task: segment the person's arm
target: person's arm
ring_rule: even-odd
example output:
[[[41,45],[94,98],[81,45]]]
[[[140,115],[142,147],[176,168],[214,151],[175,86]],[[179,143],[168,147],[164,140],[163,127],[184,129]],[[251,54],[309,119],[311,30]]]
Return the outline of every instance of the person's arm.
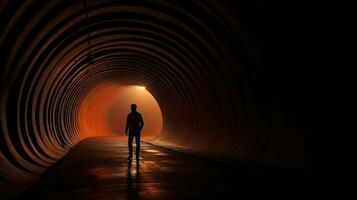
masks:
[[[129,114],[128,114],[126,122],[125,135],[129,134],[128,133],[129,125]]]
[[[140,115],[140,121],[141,127],[140,125],[140,129],[141,131],[144,125],[144,123],[141,113]]]

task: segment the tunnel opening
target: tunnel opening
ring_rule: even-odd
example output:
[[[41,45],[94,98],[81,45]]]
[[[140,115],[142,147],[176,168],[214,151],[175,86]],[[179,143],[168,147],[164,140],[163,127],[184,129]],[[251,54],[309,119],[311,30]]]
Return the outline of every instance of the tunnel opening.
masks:
[[[132,85],[116,83],[112,83],[110,84],[100,85],[93,88],[88,94],[83,97],[78,113],[78,118],[81,132],[85,135],[84,139],[88,137],[99,136],[116,136],[115,138],[121,141],[126,141],[125,130],[127,116],[130,111],[131,104],[137,104],[137,112],[141,113],[144,119],[145,125],[141,133],[142,140],[147,141],[152,140],[160,136],[163,125],[163,119],[160,107],[153,95],[142,85]]]

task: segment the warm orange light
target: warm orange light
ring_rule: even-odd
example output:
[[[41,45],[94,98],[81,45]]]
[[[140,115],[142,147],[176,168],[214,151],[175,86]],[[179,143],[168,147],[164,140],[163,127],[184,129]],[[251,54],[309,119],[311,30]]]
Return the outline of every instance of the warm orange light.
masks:
[[[137,89],[141,90],[145,90],[147,88],[144,86],[137,86]]]
[[[79,120],[82,132],[85,132],[85,136],[110,136],[114,135],[119,136],[119,139],[126,140],[125,129],[126,118],[130,111],[130,105],[134,103],[137,104],[137,111],[141,113],[144,119],[145,124],[142,133],[142,140],[150,140],[160,135],[163,123],[161,111],[159,106],[155,99],[144,86],[128,86],[116,84],[109,84],[111,85],[99,86],[94,90],[95,92],[87,96],[81,104],[79,114]]]

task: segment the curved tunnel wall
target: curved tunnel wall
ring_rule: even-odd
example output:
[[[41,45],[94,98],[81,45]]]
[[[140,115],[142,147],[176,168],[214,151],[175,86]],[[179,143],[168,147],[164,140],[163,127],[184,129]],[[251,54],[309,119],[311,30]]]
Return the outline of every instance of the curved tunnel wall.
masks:
[[[299,168],[303,163],[303,136],[300,128],[301,124],[290,99],[281,97],[281,85],[288,84],[278,75],[285,70],[273,65],[275,60],[265,54],[273,55],[270,43],[264,43],[269,35],[258,34],[258,32],[269,33],[269,29],[263,22],[259,22],[259,15],[251,19],[248,11],[256,14],[261,11],[259,4],[252,4],[233,5],[231,1],[112,1],[108,0],[98,1],[91,0],[81,1],[49,1],[45,2],[30,0],[25,2],[17,1],[1,1],[0,43],[1,90],[0,177],[13,182],[33,180],[47,168],[67,153],[69,149],[81,140],[92,135],[82,131],[77,117],[80,103],[84,98],[94,94],[98,87],[115,83],[127,83],[146,86],[159,103],[163,116],[164,127],[159,140],[181,145],[191,149],[215,155],[226,156],[233,159],[259,162],[284,167]]]

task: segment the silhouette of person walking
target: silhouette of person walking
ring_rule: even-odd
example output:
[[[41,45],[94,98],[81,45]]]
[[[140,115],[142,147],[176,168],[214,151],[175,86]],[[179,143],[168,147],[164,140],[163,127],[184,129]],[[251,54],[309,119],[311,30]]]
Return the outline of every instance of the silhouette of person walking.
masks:
[[[135,136],[136,146],[136,159],[139,160],[140,144],[140,134],[142,129],[144,125],[144,122],[142,117],[140,113],[136,111],[137,107],[137,105],[136,104],[132,104],[131,107],[131,113],[128,114],[126,124],[125,134],[127,135],[129,134],[128,138],[128,142],[129,154],[128,160],[131,160],[133,156],[132,157],[133,151],[133,140]]]

